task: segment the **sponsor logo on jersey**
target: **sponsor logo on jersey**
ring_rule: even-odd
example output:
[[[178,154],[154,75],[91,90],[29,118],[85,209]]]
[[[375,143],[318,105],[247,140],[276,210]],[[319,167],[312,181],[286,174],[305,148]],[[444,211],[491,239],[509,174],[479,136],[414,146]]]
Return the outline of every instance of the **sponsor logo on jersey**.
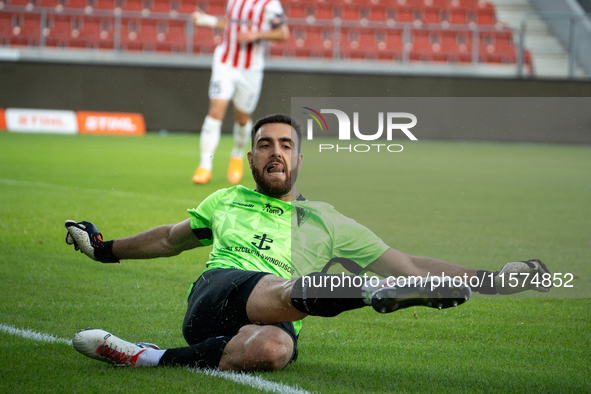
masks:
[[[247,204],[239,202],[237,202],[235,201],[231,203],[234,205],[242,206],[244,207],[253,208],[254,206],[254,204]]]
[[[300,207],[296,207],[297,219],[297,223],[299,229],[309,217],[311,213],[310,211]]]
[[[274,207],[270,205],[272,204],[265,204],[265,207],[263,208],[263,212],[267,212],[268,213],[279,216],[283,215],[284,212],[282,208],[278,207]]]

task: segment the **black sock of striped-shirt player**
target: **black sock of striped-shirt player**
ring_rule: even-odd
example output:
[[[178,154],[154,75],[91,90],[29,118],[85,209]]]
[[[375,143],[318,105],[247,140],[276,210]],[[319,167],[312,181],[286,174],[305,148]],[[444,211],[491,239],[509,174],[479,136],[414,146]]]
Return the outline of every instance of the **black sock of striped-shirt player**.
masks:
[[[224,349],[231,338],[226,336],[215,337],[209,338],[200,343],[186,347],[167,349],[160,360],[159,365],[174,366],[184,366],[213,369],[218,368]]]
[[[291,296],[292,305],[298,310],[309,315],[327,317],[333,317],[345,311],[361,308],[367,305],[362,297],[362,284],[356,287],[354,279],[358,276],[320,273],[312,273],[296,280],[293,286]],[[332,281],[332,277],[338,277],[339,280]],[[317,286],[322,283],[328,286]],[[338,284],[338,286],[332,286],[332,284]]]

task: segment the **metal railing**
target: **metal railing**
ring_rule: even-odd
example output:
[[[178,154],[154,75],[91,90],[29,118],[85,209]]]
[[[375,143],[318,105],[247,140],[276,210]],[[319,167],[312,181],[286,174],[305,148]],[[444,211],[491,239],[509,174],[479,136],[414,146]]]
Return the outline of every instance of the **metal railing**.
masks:
[[[541,18],[550,25],[554,24],[554,26],[550,26],[565,48],[568,53],[568,75],[570,79],[574,79],[577,60],[581,62],[584,68],[586,68],[587,74],[591,75],[591,13],[585,14],[562,13],[548,12],[531,12],[523,15],[519,31],[518,50],[518,75],[523,76],[524,57],[523,57],[525,41],[528,28],[528,22],[535,18]],[[585,28],[581,32],[577,34],[577,27]],[[587,49],[583,54],[580,49]],[[563,26],[556,26],[556,24],[566,24]],[[563,32],[556,32],[562,28]],[[581,34],[585,36],[580,37]]]

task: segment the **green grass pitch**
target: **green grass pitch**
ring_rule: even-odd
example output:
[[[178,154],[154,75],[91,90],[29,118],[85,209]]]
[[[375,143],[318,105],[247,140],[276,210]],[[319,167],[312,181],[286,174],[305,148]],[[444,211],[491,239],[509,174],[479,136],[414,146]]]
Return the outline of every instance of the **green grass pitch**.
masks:
[[[330,202],[336,209],[367,226],[393,247],[412,254],[435,257],[464,265],[497,270],[507,261],[540,257],[553,272],[572,273],[574,289],[554,289],[547,298],[476,297],[460,307],[441,311],[417,306],[383,316],[366,307],[331,319],[307,317],[299,339],[299,360],[281,372],[251,374],[259,378],[310,392],[331,393],[429,392],[433,393],[518,392],[553,393],[591,392],[591,304],[589,290],[591,283],[591,146],[417,141],[403,141],[403,153],[317,153],[317,141],[304,144],[304,164],[297,184],[304,197]],[[75,252],[65,244],[64,220],[91,220],[110,239],[129,235],[162,224],[174,223],[188,218],[186,211],[212,192],[228,185],[225,176],[231,139],[223,137],[216,157],[213,181],[206,186],[196,186],[189,181],[198,162],[198,137],[185,135],[130,137],[35,135],[0,133],[0,327],[12,326],[69,340],[78,329],[90,327],[103,328],[125,339],[151,341],[165,347],[184,346],[181,330],[187,289],[203,269],[209,249],[190,251],[174,258],[103,265]],[[261,388],[179,368],[119,369],[85,358],[63,343],[42,342],[0,330],[0,392],[126,392],[211,392],[260,392]],[[255,187],[248,175],[243,184]]]

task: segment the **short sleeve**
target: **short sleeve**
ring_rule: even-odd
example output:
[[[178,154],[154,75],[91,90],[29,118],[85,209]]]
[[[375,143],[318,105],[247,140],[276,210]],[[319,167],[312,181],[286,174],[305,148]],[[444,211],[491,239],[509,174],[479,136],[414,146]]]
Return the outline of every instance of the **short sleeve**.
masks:
[[[277,28],[285,23],[285,17],[283,9],[279,1],[273,0],[265,6],[264,12],[265,28],[269,30]]]
[[[212,223],[214,219],[214,214],[217,204],[225,193],[227,189],[221,189],[206,198],[196,209],[189,209],[187,210],[190,215],[190,225],[194,233],[201,243],[207,246],[213,243]]]
[[[389,247],[376,235],[369,229],[352,219],[339,214],[339,218],[335,224],[334,229],[334,247],[333,252],[335,256],[342,257],[353,260],[363,268],[366,267],[382,255]]]

